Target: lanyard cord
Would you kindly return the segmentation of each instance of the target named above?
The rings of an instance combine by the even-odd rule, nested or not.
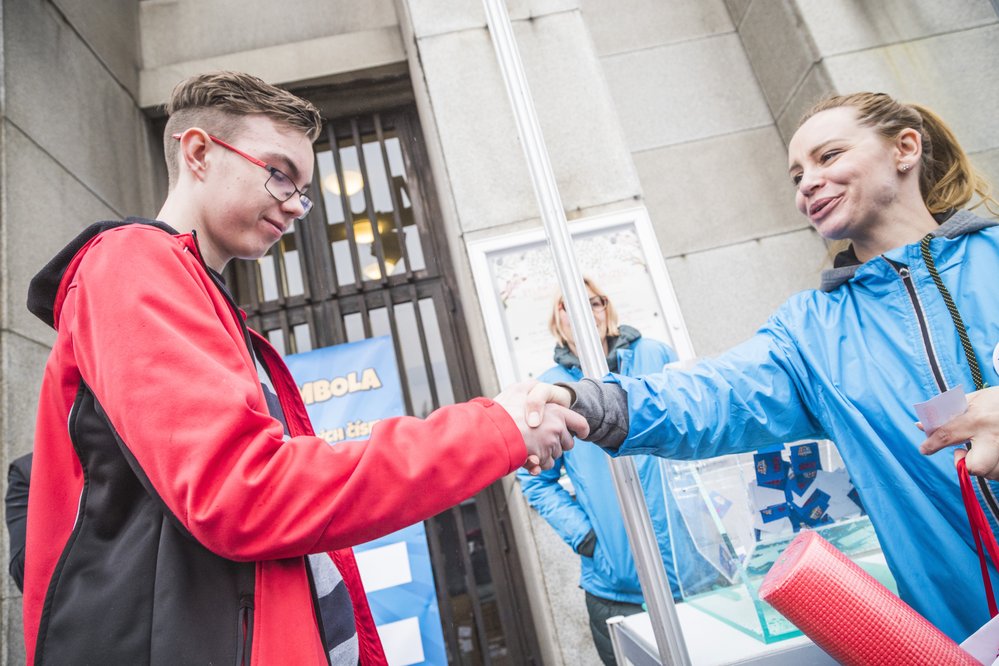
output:
[[[974,491],[964,458],[958,462],[957,468],[963,501],[975,541],[981,569],[990,614],[993,618],[999,613],[987,566],[983,544],[995,566],[999,569],[999,548],[989,526],[987,519]],[[922,257],[935,284],[945,303],[959,336],[977,391],[985,388],[980,369],[961,316],[950,294],[939,275],[929,246],[934,235],[928,233],[921,241],[920,246]],[[988,500],[986,480],[978,477],[983,496]],[[971,449],[970,440],[966,448]]]
[[[957,331],[975,383],[976,391],[985,388],[980,369],[968,336],[967,331],[959,312],[949,292],[943,282],[936,268],[934,259],[930,251],[930,242],[933,238],[932,234],[927,234],[921,241],[920,246],[922,257],[938,290],[941,295],[950,314]]]

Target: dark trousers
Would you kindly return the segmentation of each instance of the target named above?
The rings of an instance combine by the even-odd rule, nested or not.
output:
[[[585,595],[586,605],[589,617],[589,625],[597,652],[604,664],[608,666],[616,666],[616,662],[613,652],[609,629],[606,623],[607,619],[617,616],[627,616],[644,611],[641,605],[614,601],[597,597],[586,591]]]

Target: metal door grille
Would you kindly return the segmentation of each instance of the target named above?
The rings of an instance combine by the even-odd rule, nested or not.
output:
[[[387,334],[392,335],[400,370],[406,407],[409,413],[421,416],[456,399],[452,385],[457,384],[463,400],[470,393],[474,380],[458,358],[457,328],[438,312],[440,306],[453,311],[453,301],[436,256],[425,257],[423,249],[431,247],[423,194],[416,177],[413,156],[403,149],[416,141],[410,113],[397,112],[328,123],[323,142],[317,146],[314,182],[315,209],[306,220],[296,222],[293,232],[285,235],[269,254],[255,263],[243,262],[234,266],[236,289],[245,306],[250,324],[262,331],[281,352],[295,353],[333,344]]]
[[[255,262],[232,262],[227,276],[251,326],[266,335],[279,351],[289,354],[380,335],[392,335],[408,415],[423,416],[440,406],[477,396],[478,384],[460,311],[454,299],[441,230],[430,223],[437,208],[429,196],[429,168],[413,107],[327,122],[324,135],[316,145],[315,173],[311,189],[316,205],[309,217],[294,226],[265,257]],[[519,664],[536,662],[539,650],[527,606],[515,550],[509,547],[502,489],[497,485],[426,522],[441,617],[450,664]]]

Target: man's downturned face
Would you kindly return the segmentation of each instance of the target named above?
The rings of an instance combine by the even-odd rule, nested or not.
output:
[[[262,257],[284,234],[292,229],[295,218],[304,213],[297,193],[285,202],[277,201],[265,187],[271,172],[214,142],[205,157],[209,165],[204,182],[203,198],[205,213],[199,233],[199,239],[209,265],[218,270],[232,258],[255,259]],[[288,176],[301,191],[306,192],[312,180],[314,161],[312,143],[305,134],[259,114],[244,118],[242,130],[234,137],[218,137],[240,150],[278,169]]]

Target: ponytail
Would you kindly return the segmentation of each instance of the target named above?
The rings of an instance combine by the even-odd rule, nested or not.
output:
[[[923,156],[921,160],[920,189],[928,210],[933,214],[964,207],[977,194],[980,200],[974,207],[984,204],[987,209],[995,215],[999,215],[999,205],[990,195],[990,185],[975,169],[951,130],[939,116],[924,106],[912,104],[912,108],[922,117]]]

